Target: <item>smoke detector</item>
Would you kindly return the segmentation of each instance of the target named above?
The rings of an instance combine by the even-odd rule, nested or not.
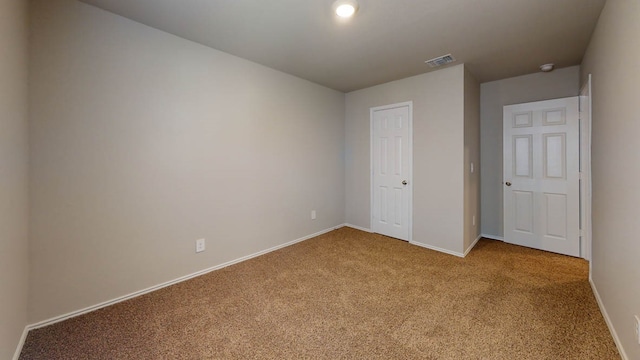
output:
[[[551,63],[549,63],[540,66],[540,70],[543,72],[550,72],[554,69],[555,65],[556,64]]]
[[[456,61],[456,59],[450,54],[449,54],[438,57],[425,61],[425,63],[429,65],[431,67],[436,67],[448,64]]]

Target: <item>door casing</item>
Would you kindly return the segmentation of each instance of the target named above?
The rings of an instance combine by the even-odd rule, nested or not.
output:
[[[591,79],[591,74],[589,74],[586,82],[583,86],[580,92],[580,153],[580,162],[581,184],[580,188],[581,210],[581,257],[591,262],[592,240],[592,214],[591,207],[592,203],[591,176],[591,154],[592,104]]]

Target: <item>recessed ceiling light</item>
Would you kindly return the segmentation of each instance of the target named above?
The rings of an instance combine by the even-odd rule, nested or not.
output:
[[[553,70],[555,65],[556,64],[550,63],[539,66],[542,72],[549,72]]]
[[[346,18],[352,17],[358,9],[358,5],[356,1],[352,0],[339,0],[333,3],[333,8],[335,12],[339,17]]]

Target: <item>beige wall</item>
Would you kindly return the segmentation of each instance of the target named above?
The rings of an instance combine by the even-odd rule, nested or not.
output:
[[[168,34],[79,2],[66,0],[38,0],[33,3],[30,88],[31,94],[31,230],[30,323],[40,321],[111,299],[291,241],[344,223],[344,94]],[[195,255],[195,239],[207,238],[207,251]],[[317,221],[310,220],[310,210],[317,210]]]
[[[584,82],[588,74],[592,74],[592,195],[592,279],[625,353],[628,359],[640,359],[640,346],[635,339],[633,315],[640,315],[640,268],[638,258],[640,254],[639,228],[640,206],[640,151],[638,147],[638,136],[640,132],[640,113],[638,109],[638,86],[640,82],[640,2],[636,0],[609,0],[606,4],[587,50],[582,67],[582,78]]]
[[[549,73],[537,73],[496,81],[481,84],[481,169],[481,233],[492,237],[503,238],[503,173],[502,128],[503,106],[513,104],[576,96],[579,92],[579,66],[574,66],[555,70]]]
[[[345,214],[347,223],[370,229],[370,129],[369,108],[374,107],[413,100],[413,241],[457,253],[463,253],[463,167],[464,65],[453,67],[348,93],[346,99],[346,195]]]
[[[481,216],[480,201],[480,85],[473,75],[465,68],[464,77],[464,165],[463,169],[464,177],[464,250],[467,251],[480,234],[480,220]],[[471,171],[471,163],[474,168],[473,174]],[[475,215],[475,225],[473,220]]]
[[[2,52],[0,59],[0,141],[0,359],[12,359],[27,321],[28,263],[28,201],[27,176],[28,153],[27,130],[27,46],[28,35],[27,0],[0,0],[0,48]]]

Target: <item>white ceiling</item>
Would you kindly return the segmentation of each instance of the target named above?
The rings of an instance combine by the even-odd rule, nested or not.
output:
[[[538,71],[539,64],[552,62],[561,67],[579,65],[605,0],[359,0],[360,8],[356,16],[348,21],[339,21],[331,11],[332,0],[81,0],[88,3],[155,28],[323,85],[346,92],[434,70],[423,61],[449,53],[459,60],[453,64],[465,63],[481,83]]]

